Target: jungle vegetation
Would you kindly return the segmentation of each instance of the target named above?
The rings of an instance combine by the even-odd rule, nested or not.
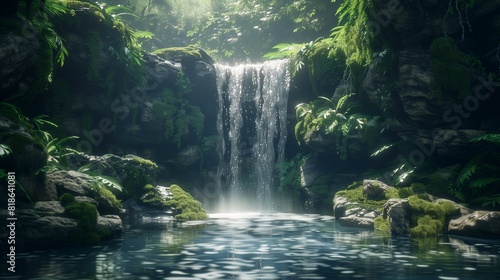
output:
[[[398,48],[386,34],[378,34],[368,23],[373,19],[374,1],[368,0],[123,0],[46,0],[43,9],[39,6],[33,7],[34,11],[38,10],[42,17],[32,18],[21,0],[17,11],[18,15],[29,22],[41,37],[40,44],[45,46],[37,57],[40,61],[37,74],[40,79],[34,88],[35,93],[42,93],[53,78],[53,69],[64,66],[65,59],[72,54],[66,50],[63,38],[54,30],[51,18],[58,16],[69,16],[77,5],[96,10],[94,15],[111,24],[122,43],[119,48],[111,50],[127,70],[141,68],[141,54],[145,51],[152,52],[171,47],[194,45],[203,49],[218,61],[255,61],[265,59],[290,58],[295,74],[305,70],[311,87],[310,99],[296,106],[295,136],[299,143],[305,143],[315,132],[338,138],[334,154],[345,161],[347,154],[347,144],[350,136],[357,134],[365,127],[369,119],[377,118],[380,112],[360,111],[355,108],[360,103],[367,104],[361,85],[363,74],[374,59],[387,56]],[[492,133],[473,141],[479,143],[490,142],[489,150],[475,156],[463,164],[455,183],[445,186],[445,193],[469,205],[493,208],[499,208],[498,147],[498,134]],[[427,48],[431,61],[430,66],[436,77],[436,96],[451,92],[461,99],[467,94],[470,83],[464,67],[473,67],[480,73],[485,71],[476,57],[460,50],[457,43],[461,39],[449,37],[444,31],[443,36],[430,41]],[[152,105],[155,113],[164,119],[166,141],[180,146],[181,132],[188,126],[200,137],[203,130],[203,116],[198,108],[182,99],[188,89],[176,92],[165,90],[162,101]],[[117,90],[110,81],[118,75],[114,71],[106,74],[100,70],[97,53],[91,60],[86,74],[89,81],[96,81],[107,84],[109,93]],[[49,163],[55,163],[64,157],[65,149],[63,144],[72,139],[52,137],[40,140],[40,144],[56,147]],[[452,0],[444,17],[445,21],[451,14],[469,11],[479,0]],[[345,84],[346,91],[335,99],[331,98],[335,88]],[[99,34],[88,33],[89,46],[102,39]],[[12,152],[12,147],[0,145],[0,158]],[[468,27],[466,17],[460,24],[465,33]],[[290,185],[298,185],[295,177],[281,181],[291,181]],[[404,179],[415,170],[398,174]],[[390,145],[403,149],[408,143]],[[435,0],[428,0],[429,4],[439,3]],[[11,29],[19,28],[14,24]]]

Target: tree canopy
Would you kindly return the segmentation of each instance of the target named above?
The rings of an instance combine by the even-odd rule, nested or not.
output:
[[[282,42],[307,42],[322,36],[328,36],[332,27],[336,26],[337,20],[335,13],[339,5],[331,0],[184,0],[108,0],[101,3],[116,17],[121,18],[125,23],[136,31],[143,43],[143,48],[149,51],[166,47],[196,45],[204,49],[218,60],[233,61],[258,60],[275,45]]]

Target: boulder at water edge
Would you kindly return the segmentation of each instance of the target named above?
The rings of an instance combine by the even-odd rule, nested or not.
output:
[[[500,238],[500,211],[476,211],[472,213],[450,221],[448,227],[448,233],[453,234],[468,236],[491,238]]]

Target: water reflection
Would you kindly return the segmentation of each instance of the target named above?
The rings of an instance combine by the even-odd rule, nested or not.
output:
[[[72,248],[34,252],[18,256],[18,275],[25,279],[317,279],[495,279],[500,272],[500,243],[486,240],[470,240],[446,236],[430,239],[393,238],[377,234],[372,231],[341,227],[330,217],[315,215],[302,215],[278,213],[266,214],[247,213],[230,215],[220,214],[211,215],[211,219],[203,223],[161,224],[146,228],[127,228],[122,239],[112,241],[104,245],[87,248]],[[3,270],[0,279],[7,279]]]

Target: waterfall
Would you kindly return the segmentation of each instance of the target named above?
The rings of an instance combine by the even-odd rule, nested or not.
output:
[[[220,138],[219,145],[220,157],[218,171],[218,182],[220,189],[228,195],[223,197],[224,210],[242,210],[273,210],[272,189],[276,163],[283,161],[286,138],[286,123],[287,105],[290,76],[288,69],[288,60],[277,60],[256,64],[246,64],[234,66],[216,65],[218,97],[218,108],[217,125]]]

